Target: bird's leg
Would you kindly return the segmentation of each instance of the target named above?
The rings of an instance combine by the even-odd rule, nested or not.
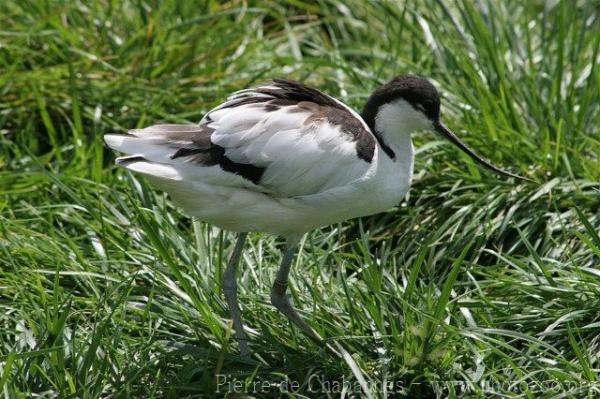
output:
[[[236,338],[239,342],[240,352],[240,356],[248,356],[250,351],[246,335],[243,330],[243,326],[240,309],[238,304],[237,291],[236,272],[247,235],[247,233],[240,233],[236,242],[233,252],[225,270],[222,275],[221,280],[221,285],[223,293],[225,297],[233,320],[233,324]]]
[[[285,251],[271,291],[271,303],[293,323],[312,338],[320,342],[323,340],[316,331],[303,320],[290,303],[286,293],[288,285],[288,278],[293,257],[296,249],[297,239],[288,239]]]

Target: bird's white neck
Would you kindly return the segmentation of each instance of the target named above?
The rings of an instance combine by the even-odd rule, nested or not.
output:
[[[411,133],[416,130],[426,129],[431,127],[431,123],[422,112],[417,111],[405,100],[400,99],[395,101],[381,106],[378,111],[375,120],[375,130],[382,140],[394,153],[396,162],[408,161],[412,164],[413,148],[411,138]]]

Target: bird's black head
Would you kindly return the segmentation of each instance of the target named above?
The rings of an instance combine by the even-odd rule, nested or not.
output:
[[[415,110],[421,113],[434,124],[439,122],[440,112],[440,97],[436,88],[427,80],[418,76],[412,75],[402,75],[394,78],[374,91],[366,103],[362,113],[362,116],[372,130],[375,130],[375,119],[381,107],[387,104],[397,103],[403,100]]]
[[[385,151],[393,158],[393,150],[385,144],[386,139],[393,144],[395,135],[410,133],[416,130],[433,130],[445,137],[476,161],[487,168],[504,175],[528,180],[499,168],[479,156],[472,150],[440,121],[440,96],[436,88],[426,79],[413,75],[402,75],[394,78],[374,91],[367,101],[361,115],[371,130],[378,138]]]

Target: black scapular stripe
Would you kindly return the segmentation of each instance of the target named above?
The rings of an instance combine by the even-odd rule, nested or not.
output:
[[[179,147],[171,157],[173,159],[188,157],[190,162],[195,162],[203,166],[210,166],[219,165],[224,171],[236,174],[258,185],[265,169],[254,165],[235,162],[228,158],[225,154],[225,149],[213,143],[210,139],[211,135],[215,130],[206,125],[200,125],[197,130],[192,131],[179,134],[178,140],[184,139],[191,142],[191,145],[184,147]],[[180,137],[183,135],[187,137]]]

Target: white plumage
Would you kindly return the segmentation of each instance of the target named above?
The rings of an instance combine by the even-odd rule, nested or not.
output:
[[[146,175],[158,187],[170,193],[174,201],[189,214],[226,229],[236,231],[260,231],[286,236],[302,234],[315,228],[352,218],[380,212],[398,203],[408,188],[412,169],[412,148],[407,131],[408,147],[402,149],[402,163],[394,162],[376,145],[371,162],[358,159],[355,139],[343,130],[343,124],[333,124],[324,117],[315,117],[316,107],[300,102],[287,103],[269,111],[268,102],[278,98],[253,90],[243,90],[229,97],[227,102],[209,112],[198,125],[157,125],[130,131],[128,136],[107,134],[104,139],[110,147],[131,156],[116,161],[131,170]],[[253,165],[265,169],[257,184],[237,174],[223,170],[219,164],[207,166],[193,161],[193,156],[172,158],[178,149],[195,146],[193,139],[207,127],[212,130],[209,138],[212,144],[224,148],[224,156],[236,163]],[[348,118],[357,118],[375,143],[375,138],[363,120],[347,106],[329,97],[345,110]],[[242,103],[251,98],[260,98],[268,101]],[[277,86],[266,86],[258,89],[277,89]]]

